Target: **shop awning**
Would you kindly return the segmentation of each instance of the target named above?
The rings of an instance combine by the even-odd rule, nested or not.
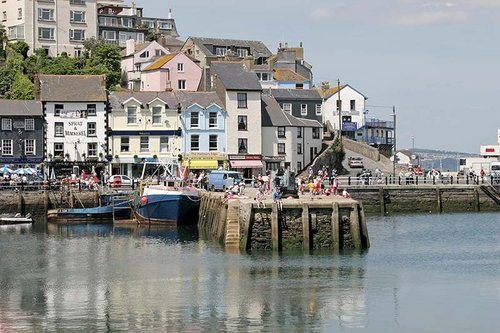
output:
[[[218,168],[218,161],[216,160],[192,160],[188,161],[183,161],[183,166],[188,167],[191,169],[209,169],[213,170]]]
[[[263,165],[261,161],[259,160],[231,160],[230,163],[232,168],[238,168],[242,169],[247,168],[258,169],[262,169],[263,167]]]

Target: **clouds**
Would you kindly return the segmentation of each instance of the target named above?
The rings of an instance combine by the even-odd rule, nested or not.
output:
[[[334,20],[346,22],[356,20],[379,25],[388,25],[414,27],[423,26],[458,24],[477,21],[482,21],[497,20],[500,15],[500,0],[394,0],[350,1],[341,5],[332,3],[329,1],[321,0],[309,3],[318,6],[309,10],[309,19],[313,21],[319,21]]]

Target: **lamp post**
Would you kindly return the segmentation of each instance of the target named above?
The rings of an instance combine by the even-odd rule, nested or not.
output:
[[[341,107],[340,88],[340,79],[338,79],[337,82],[337,86],[338,90],[337,92],[338,96],[337,103],[337,110],[338,112],[339,124],[338,139],[341,140],[342,123],[341,118]]]
[[[396,113],[395,106],[393,106],[393,110],[392,114],[393,118],[393,179],[395,179],[396,161],[397,159],[396,152]]]

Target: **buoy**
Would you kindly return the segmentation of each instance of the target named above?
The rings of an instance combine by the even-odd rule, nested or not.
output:
[[[148,198],[146,197],[142,197],[141,200],[141,204],[145,205],[146,204],[148,203]]]

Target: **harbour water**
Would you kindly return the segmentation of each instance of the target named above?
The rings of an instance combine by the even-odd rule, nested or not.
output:
[[[29,228],[0,228],[0,332],[70,332],[74,331],[107,332],[123,331],[138,332],[448,332],[497,332],[500,322],[500,213],[472,213],[472,214],[412,215],[386,217],[368,216],[368,225],[371,247],[368,251],[337,254],[322,252],[253,253],[249,254],[227,253],[218,244],[197,235],[196,229],[135,229],[107,226],[51,227],[48,231]]]

